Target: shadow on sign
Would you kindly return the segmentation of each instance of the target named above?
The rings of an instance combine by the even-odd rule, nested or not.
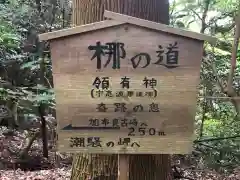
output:
[[[121,128],[119,127],[96,127],[82,126],[78,127],[74,126],[71,125],[73,124],[70,124],[61,129],[64,130],[118,130]]]

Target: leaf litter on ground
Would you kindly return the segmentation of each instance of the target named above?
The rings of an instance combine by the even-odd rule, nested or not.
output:
[[[0,173],[0,179],[3,180],[69,180],[70,178],[71,172],[71,168],[57,168],[55,169],[46,170],[32,171],[22,171],[19,169],[15,171],[13,170],[1,170]]]

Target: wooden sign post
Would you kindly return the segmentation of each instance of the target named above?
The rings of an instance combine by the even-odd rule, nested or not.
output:
[[[59,152],[84,153],[149,154],[185,154],[191,152],[196,106],[197,87],[199,83],[201,60],[204,40],[215,42],[215,38],[193,32],[177,29],[161,24],[107,11],[104,16],[111,19],[95,23],[39,35],[41,40],[50,40],[53,71],[54,85],[56,96],[56,105],[58,124],[58,148]],[[120,157],[120,164],[124,163]]]

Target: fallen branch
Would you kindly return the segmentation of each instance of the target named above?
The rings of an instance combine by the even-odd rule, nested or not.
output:
[[[27,140],[27,144],[24,149],[20,152],[20,158],[21,158],[25,157],[28,153],[28,152],[30,149],[33,143],[40,134],[42,132],[39,131],[35,133],[32,137]]]
[[[221,140],[230,139],[240,138],[240,135],[235,135],[237,136],[223,137],[215,138],[211,138],[199,140],[195,140],[194,143],[206,142],[211,141]]]
[[[236,153],[237,152],[228,151],[224,151],[221,149],[211,146],[207,144],[199,143],[199,145],[206,146],[204,147],[210,148],[217,151],[222,152],[228,152],[236,156],[239,156],[240,154]]]
[[[185,177],[183,174],[183,172],[178,171],[178,170],[175,164],[173,167],[172,165],[173,171],[173,175],[174,179],[183,179],[194,180],[194,179],[189,177]]]

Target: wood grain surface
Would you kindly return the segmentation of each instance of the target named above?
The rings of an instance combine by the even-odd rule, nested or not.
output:
[[[200,41],[169,34],[130,24],[125,24],[57,39],[51,41],[51,49],[53,68],[54,85],[56,96],[56,102],[58,126],[58,150],[62,152],[114,153],[149,154],[167,154],[171,153],[180,154],[189,153],[192,149],[192,142],[196,109],[196,99],[199,80],[201,61],[203,49],[203,41]],[[89,119],[99,119],[100,122],[104,118],[110,120],[108,125],[110,128],[112,120],[118,118],[120,123],[125,118],[129,122],[135,118],[138,122],[138,127],[135,127],[136,131],[140,128],[139,125],[143,123],[147,124],[146,131],[152,128],[165,132],[166,136],[148,135],[141,136],[138,131],[134,136],[130,136],[132,142],[138,142],[141,147],[136,147],[116,145],[120,138],[128,138],[129,128],[134,127],[131,123],[119,129],[111,130],[107,129],[89,130],[61,130],[65,127],[70,124],[75,127],[84,126],[89,126]],[[108,42],[120,42],[125,44],[126,58],[120,60],[121,69],[112,69],[112,62],[105,68],[97,70],[96,59],[90,60],[95,52],[88,49],[88,45],[96,45],[96,41],[100,41],[103,45]],[[94,87],[93,82],[96,77],[109,77],[111,90],[116,97],[116,92],[125,91],[144,92],[153,92],[153,88],[146,88],[143,84],[144,77],[153,78],[157,80],[157,85],[155,89],[158,95],[157,97],[131,97],[91,98],[91,91]],[[152,64],[158,60],[157,53],[159,44],[166,49],[170,44],[174,44],[176,41],[178,45],[179,57],[179,67],[170,69],[160,65]],[[86,145],[85,147],[70,147],[69,141],[71,137],[100,137],[102,142],[102,147],[95,148]],[[148,67],[144,68],[139,67],[135,69],[132,66],[130,59],[140,53],[148,53],[151,57],[151,62]],[[130,89],[121,89],[121,78],[126,76],[130,78]],[[126,112],[114,112],[115,107],[113,103],[125,103],[127,108]],[[152,102],[159,105],[159,112],[149,112],[149,106]],[[97,104],[105,103],[107,107],[107,112],[97,112]],[[144,108],[143,112],[134,112],[133,107],[141,104]],[[115,143],[114,147],[107,147],[105,143],[112,141]],[[144,66],[147,60],[143,58],[139,66]],[[108,56],[106,54],[102,61],[106,62]]]

